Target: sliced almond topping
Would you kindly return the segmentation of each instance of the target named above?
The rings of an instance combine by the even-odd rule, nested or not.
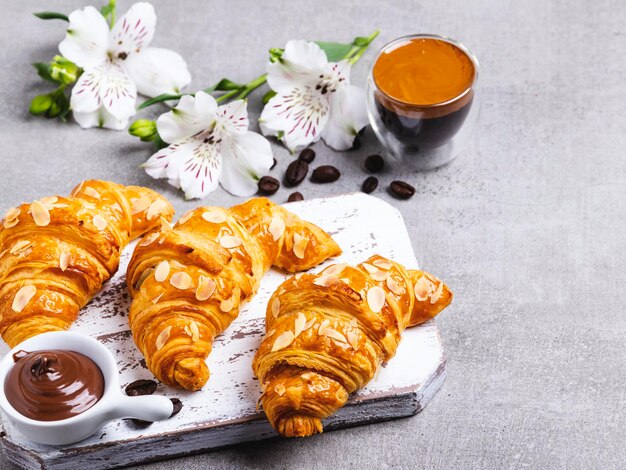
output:
[[[84,184],[84,180],[83,182],[79,183],[79,185],[72,190],[71,195],[72,196],[74,197],[81,191]]]
[[[276,331],[276,329],[273,329],[271,330],[266,333],[266,337],[269,337],[273,335]]]
[[[323,287],[328,287],[339,282],[338,278],[334,276],[330,276],[322,275],[318,277],[313,281],[313,284]]]
[[[192,341],[195,342],[199,340],[200,334],[198,324],[194,321],[190,321],[192,322],[188,325],[191,333]]]
[[[50,197],[45,197],[40,199],[40,200],[38,201],[47,206],[55,204],[57,201],[58,203],[58,197],[56,196],[48,196]]]
[[[371,274],[372,279],[379,282],[384,281],[386,280],[388,276],[388,272],[387,272],[383,270],[377,270],[376,272],[372,273]]]
[[[185,272],[180,271],[173,274],[170,279],[170,284],[176,288],[180,290],[184,290],[188,289],[191,285],[192,279],[190,275]]]
[[[283,218],[275,214],[272,219],[268,228],[269,233],[271,234],[274,241],[279,240],[283,236],[286,227]]]
[[[153,232],[142,239],[142,240],[139,244],[139,246],[148,246],[151,244],[159,237],[160,233],[158,232]]]
[[[6,220],[3,223],[3,227],[6,229],[8,229],[13,227],[19,223],[19,219],[17,218],[14,219],[10,221]]]
[[[381,269],[387,270],[392,269],[393,265],[390,261],[383,259],[378,259],[374,261],[371,263]]]
[[[107,226],[108,224],[105,218],[98,214],[93,217],[93,224],[99,231],[103,231]]]
[[[330,322],[328,319],[324,319],[326,320],[323,320],[318,329],[318,335],[322,336],[330,324]]]
[[[349,286],[350,286],[350,282],[352,281],[348,278],[345,277],[343,278],[338,279],[345,284]]]
[[[352,318],[350,322],[350,325],[354,328],[358,328],[358,322],[357,318]]]
[[[175,260],[172,260],[168,263],[170,263],[170,267],[173,268],[177,269],[182,270],[186,269],[186,266],[183,264]]]
[[[272,302],[271,307],[271,311],[274,318],[277,318],[280,312],[280,301],[278,297],[276,297]]]
[[[161,332],[158,336],[156,340],[156,345],[157,351],[161,349],[166,343],[169,338],[172,327],[173,326],[169,326],[162,330]]]
[[[227,299],[221,301],[220,306],[220,310],[226,313],[226,312],[230,312],[233,308],[235,300],[234,295],[231,295],[231,297]]]
[[[196,299],[200,301],[204,301],[208,299],[212,296],[216,289],[216,285],[215,281],[211,278],[201,276],[199,280],[198,286],[195,293]]]
[[[316,319],[314,318],[310,320],[304,325],[303,331],[305,331],[311,328],[316,323]]]
[[[188,221],[192,216],[193,216],[194,212],[193,210],[190,210],[186,213],[178,220],[177,225],[181,225]]]
[[[164,294],[165,293],[164,291],[162,292],[156,296],[151,300],[153,304],[157,304]]]
[[[335,340],[345,343],[349,343],[348,342],[346,338],[343,334],[338,331],[331,328],[326,328],[323,333],[324,336],[326,336],[330,337]]]
[[[281,383],[278,384],[274,386],[274,390],[279,396],[283,396],[286,391],[286,390],[285,386]]]
[[[297,233],[294,233],[294,240],[293,251],[296,257],[303,259],[305,255],[306,248],[309,242],[309,238],[303,237]]]
[[[220,245],[225,248],[228,249],[236,248],[242,244],[242,240],[238,237],[229,235],[223,235],[220,239]]]
[[[83,193],[84,194],[88,196],[92,197],[96,199],[100,199],[101,197],[100,193],[96,190],[94,188],[87,186],[89,187],[84,188]]]
[[[71,256],[69,252],[65,251],[60,254],[59,261],[59,266],[62,271],[66,270],[69,264],[70,258]]]
[[[36,225],[41,226],[47,226],[50,222],[50,214],[47,208],[39,201],[34,201],[31,205],[31,214]]]
[[[161,261],[157,266],[154,273],[156,282],[162,282],[168,277],[170,270],[170,266],[168,262],[169,261]]]
[[[368,263],[362,263],[362,266],[371,274],[372,274],[378,271],[378,268]]]
[[[212,223],[219,224],[223,223],[227,221],[227,217],[225,213],[217,210],[210,211],[206,211],[202,214],[202,218],[206,221]]]
[[[21,211],[19,208],[13,207],[8,210],[5,216],[5,221],[11,222],[12,221],[16,219],[20,215]]]
[[[131,200],[131,214],[134,215],[144,211],[149,207],[151,203],[151,199],[146,196],[142,196]]]
[[[441,296],[443,292],[443,288],[444,286],[443,282],[440,282],[436,290],[431,296],[430,303],[433,304],[437,302]]]
[[[347,263],[340,263],[329,266],[325,270],[324,268],[323,274],[329,276],[337,276],[347,267]]]
[[[294,337],[298,337],[302,331],[303,331],[307,321],[305,315],[301,312],[299,312],[295,320],[294,327]]]
[[[12,304],[12,309],[16,312],[20,313],[29,302],[35,294],[37,290],[35,286],[29,285],[25,285],[18,290]]]
[[[146,219],[151,220],[156,217],[161,215],[162,212],[166,209],[168,204],[162,199],[157,199],[151,203],[146,213]]]
[[[370,309],[375,313],[377,313],[381,311],[385,303],[385,292],[383,288],[379,286],[374,286],[367,291],[367,302]]]
[[[389,290],[396,295],[402,295],[405,291],[405,290],[393,277],[389,276],[388,275],[386,282],[386,284]]]
[[[306,372],[301,374],[301,377],[306,380],[309,380],[314,378],[316,374],[312,372]]]
[[[433,284],[425,277],[427,276],[423,276],[419,278],[414,287],[414,292],[417,300],[422,301],[426,301],[430,295],[434,288]]]
[[[10,254],[15,254],[21,251],[32,244],[33,243],[27,240],[23,240],[14,244],[12,248],[10,250]]]
[[[295,338],[293,332],[289,331],[285,331],[278,336],[274,342],[272,347],[271,352],[274,352],[285,348],[293,342]]]
[[[359,337],[356,333],[352,331],[348,331],[347,334],[347,339],[349,343],[354,350],[358,350],[359,341]]]

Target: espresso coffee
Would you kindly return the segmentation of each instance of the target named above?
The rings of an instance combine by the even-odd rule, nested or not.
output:
[[[402,144],[415,150],[440,147],[449,141],[459,130],[463,124],[472,104],[474,94],[472,88],[476,75],[476,69],[470,57],[460,48],[450,42],[440,39],[425,37],[418,37],[395,44],[382,52],[374,64],[372,75],[376,87],[375,104],[382,123]]]

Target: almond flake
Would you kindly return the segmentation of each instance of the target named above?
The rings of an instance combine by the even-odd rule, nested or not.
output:
[[[19,208],[13,207],[8,210],[5,216],[5,221],[10,222],[16,219],[20,215],[21,211]]]
[[[225,213],[220,211],[215,210],[213,211],[206,211],[202,214],[202,218],[206,221],[212,223],[219,224],[223,223],[227,221],[227,217]]]
[[[151,244],[159,237],[160,233],[158,232],[154,232],[144,237],[140,243],[139,242],[139,246],[148,246]]]
[[[343,277],[345,278],[340,278],[339,280],[349,286],[350,286],[350,281],[352,281],[348,278]]]
[[[414,291],[416,299],[420,301],[426,301],[429,297],[432,291],[434,290],[433,285],[425,276],[419,278],[414,287]]]
[[[161,199],[157,199],[150,204],[146,213],[146,219],[151,220],[161,214],[167,207],[167,203]]]
[[[84,194],[91,197],[96,199],[100,199],[101,197],[100,193],[98,191],[91,187],[86,187],[85,189],[84,187],[83,194]]]
[[[324,319],[326,320],[323,320],[318,329],[318,335],[322,336],[327,328],[330,324],[330,322],[328,319]]]
[[[77,194],[81,191],[84,184],[84,180],[83,182],[79,183],[79,185],[74,188],[71,193],[70,193],[72,197],[76,197]]]
[[[276,297],[272,302],[271,307],[271,311],[274,318],[277,318],[280,312],[280,301],[278,297]]]
[[[266,333],[266,337],[269,337],[273,335],[276,331],[276,329],[273,329],[271,330]]]
[[[430,303],[433,304],[437,302],[441,296],[442,294],[444,285],[443,282],[440,282],[436,290],[431,296]]]
[[[215,281],[211,278],[200,276],[199,282],[195,293],[196,299],[200,301],[204,301],[208,299],[212,296],[216,289],[216,285]]]
[[[341,342],[346,343],[348,342],[344,335],[338,331],[331,328],[326,328],[323,333],[324,336],[327,336],[333,339]]]
[[[371,274],[372,274],[378,271],[378,268],[368,263],[362,263],[362,266]]]
[[[313,372],[305,372],[300,375],[300,377],[306,380],[310,380],[314,378],[317,375]]]
[[[282,217],[278,216],[279,215],[274,215],[269,225],[268,230],[272,237],[274,241],[279,240],[283,235],[285,231],[285,223]]]
[[[381,311],[385,303],[385,292],[383,288],[379,286],[374,286],[367,291],[367,302],[370,309],[375,313],[377,313]]]
[[[50,222],[50,214],[48,210],[42,203],[38,201],[34,201],[31,205],[31,214],[36,225],[41,226],[47,226]]]
[[[157,351],[161,349],[166,343],[169,338],[172,327],[173,326],[169,326],[162,330],[161,332],[158,336],[156,340],[156,345]]]
[[[294,327],[294,337],[298,337],[302,331],[303,331],[307,321],[305,315],[301,312],[299,312],[296,319],[295,318]]]
[[[226,313],[231,311],[233,309],[235,300],[234,295],[231,295],[231,297],[227,299],[221,301],[220,306],[220,310]]]
[[[14,254],[18,253],[27,247],[33,244],[33,243],[27,240],[23,240],[18,242],[10,249],[10,254]]]
[[[50,197],[45,197],[40,199],[39,202],[40,202],[46,206],[52,205],[59,201],[57,196],[48,196]]]
[[[386,284],[389,290],[396,295],[400,295],[404,294],[405,290],[395,279],[390,276],[388,276],[386,282]]]
[[[15,219],[10,221],[6,220],[3,223],[3,227],[6,229],[12,228],[13,227],[19,223],[19,219],[17,218]]]
[[[165,293],[164,291],[162,292],[156,296],[151,300],[153,304],[157,304],[164,294]]]
[[[358,322],[357,318],[352,318],[350,322],[350,325],[354,328],[358,328]]]
[[[388,274],[386,271],[382,270],[377,270],[376,272],[372,273],[371,274],[372,279],[379,282],[387,280]]]
[[[374,261],[371,263],[381,269],[387,270],[392,269],[393,265],[390,261],[383,259],[378,259]]]
[[[334,276],[330,276],[322,275],[318,277],[313,281],[313,284],[323,287],[328,287],[336,283],[340,280]]]
[[[180,271],[173,274],[170,279],[170,284],[176,288],[180,290],[185,290],[189,288],[191,284],[192,280],[191,276],[185,272]]]
[[[161,261],[157,266],[154,273],[155,277],[156,282],[162,282],[168,277],[170,269],[170,264],[166,261]]]
[[[286,390],[285,386],[281,383],[274,386],[274,390],[279,396],[283,396],[286,391]]]
[[[173,260],[168,263],[170,263],[170,267],[173,268],[181,270],[185,270],[187,266],[175,260]]]
[[[12,309],[17,313],[21,312],[24,308],[29,302],[35,294],[37,290],[35,286],[29,285],[25,285],[18,290],[12,304]]]
[[[359,337],[356,333],[352,331],[348,331],[347,334],[347,339],[349,343],[354,350],[358,350],[359,341]]]
[[[285,331],[277,337],[273,344],[271,352],[274,352],[283,349],[287,347],[294,341],[295,337],[292,331]]]
[[[131,200],[131,215],[135,215],[146,210],[150,206],[151,202],[150,198],[146,196],[141,196],[141,197]]]
[[[314,318],[310,320],[309,320],[305,325],[302,331],[305,331],[311,328],[316,323],[316,319]]]
[[[65,251],[60,254],[59,261],[59,266],[62,271],[66,270],[69,264],[70,258],[71,256],[69,252]]]
[[[309,238],[303,237],[297,233],[294,233],[294,239],[293,252],[297,258],[303,259],[305,255],[306,248],[309,242]]]
[[[347,263],[338,263],[340,264],[335,264],[330,266],[325,269],[324,268],[323,274],[329,276],[337,276],[347,267]]]
[[[183,224],[189,220],[194,214],[194,210],[190,210],[181,217],[177,222],[177,224],[178,226]]]
[[[102,231],[107,227],[108,223],[105,218],[98,214],[93,217],[93,225],[100,231]]]
[[[219,243],[223,247],[227,249],[231,249],[239,246],[243,243],[242,242],[241,238],[235,236],[227,235],[223,235],[220,239]]]
[[[195,342],[199,340],[200,336],[199,328],[197,323],[195,321],[191,321],[191,322],[188,326],[191,333],[192,341]]]

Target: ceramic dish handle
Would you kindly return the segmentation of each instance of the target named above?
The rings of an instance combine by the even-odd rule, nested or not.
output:
[[[128,397],[122,396],[116,405],[113,411],[115,418],[132,418],[141,419],[147,421],[159,421],[167,419],[172,415],[173,409],[173,404],[169,398],[152,395],[150,396]]]

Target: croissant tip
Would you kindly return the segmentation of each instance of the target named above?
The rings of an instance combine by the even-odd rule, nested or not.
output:
[[[282,419],[277,423],[276,430],[284,437],[306,437],[323,432],[323,426],[321,420],[315,417],[303,415],[293,415],[286,418]]]
[[[174,368],[174,380],[178,386],[190,391],[196,391],[200,389],[205,385],[209,378],[210,374],[209,370],[205,362],[202,358],[194,357],[181,359],[177,362]]]

